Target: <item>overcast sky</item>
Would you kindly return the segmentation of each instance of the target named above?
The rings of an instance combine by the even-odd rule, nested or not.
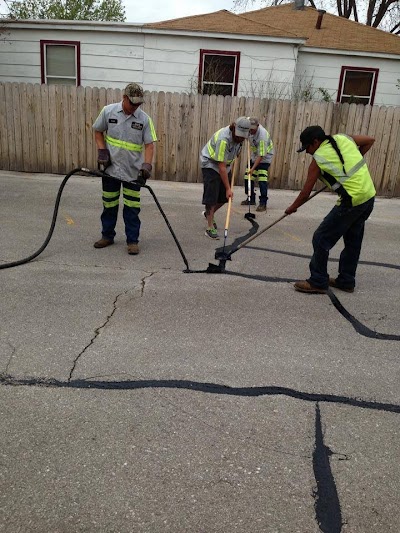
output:
[[[155,0],[138,2],[137,0],[123,0],[126,14],[126,21],[136,23],[160,21],[182,17],[208,13],[224,9],[233,11],[233,0]],[[254,3],[253,9],[257,9],[260,3]]]

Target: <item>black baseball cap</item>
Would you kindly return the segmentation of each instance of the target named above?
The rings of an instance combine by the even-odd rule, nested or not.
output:
[[[322,127],[317,125],[313,126],[310,126],[304,129],[300,136],[301,147],[296,152],[301,152],[305,150],[308,146],[312,144],[315,139],[321,140],[325,140],[326,135]]]

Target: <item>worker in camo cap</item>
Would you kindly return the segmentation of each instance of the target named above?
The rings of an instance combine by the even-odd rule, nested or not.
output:
[[[124,88],[122,101],[105,106],[100,113],[93,125],[96,145],[98,149],[98,167],[110,175],[102,178],[103,200],[103,211],[101,216],[102,230],[102,238],[94,243],[94,248],[104,248],[114,243],[115,228],[117,220],[121,185],[123,193],[123,213],[128,253],[136,256],[139,252],[139,241],[140,221],[139,217],[140,207],[140,186],[145,184],[151,176],[154,143],[157,139],[153,121],[140,107],[144,100],[143,88],[138,83],[130,83]]]

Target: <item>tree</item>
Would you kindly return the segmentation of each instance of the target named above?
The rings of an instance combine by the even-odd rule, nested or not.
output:
[[[341,17],[351,19],[369,26],[384,30],[394,34],[400,35],[400,4],[399,0],[304,0],[304,5],[312,7],[316,9],[324,9]],[[233,0],[235,11],[242,10],[254,5],[256,0]],[[275,6],[292,2],[292,0],[262,0],[258,3],[268,6]]]
[[[7,2],[9,12],[7,16],[13,19],[45,19],[76,20],[110,21],[121,22],[126,20],[124,7],[121,0],[16,0]]]

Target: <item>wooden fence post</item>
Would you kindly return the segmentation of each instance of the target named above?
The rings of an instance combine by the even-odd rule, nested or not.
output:
[[[271,134],[275,153],[270,170],[270,188],[300,189],[306,177],[308,160],[304,153],[297,154],[300,133],[307,125],[320,124],[327,133],[367,134],[376,138],[376,142],[366,157],[378,194],[390,196],[400,196],[400,108],[312,101],[311,102],[177,93],[146,92],[143,107],[154,121],[158,138],[155,151],[153,179],[188,182],[200,182],[199,152],[215,131],[228,125],[241,115],[256,116]],[[96,168],[96,150],[92,125],[104,105],[120,101],[122,97],[122,89],[113,89],[15,83],[0,83],[0,169],[29,172],[47,172],[63,174],[78,166]],[[237,184],[242,184],[246,161],[242,158]]]

